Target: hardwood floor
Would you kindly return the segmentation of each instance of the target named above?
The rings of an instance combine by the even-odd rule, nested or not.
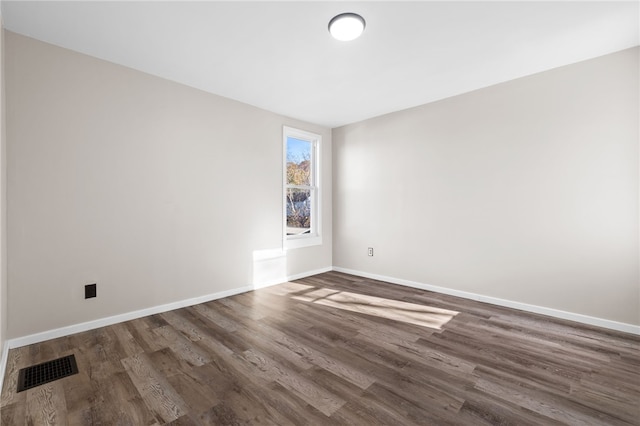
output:
[[[162,425],[241,425],[245,424],[372,425],[557,425],[640,425],[640,337],[425,291],[402,287],[334,272],[330,272],[305,279],[198,305],[11,350],[0,400],[2,425]],[[74,353],[80,373],[16,394],[18,369]]]

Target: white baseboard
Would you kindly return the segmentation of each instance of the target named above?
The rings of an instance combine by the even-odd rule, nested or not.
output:
[[[332,271],[331,267],[324,268],[305,272],[285,277],[279,280],[272,280],[268,282],[263,282],[211,294],[170,303],[121,314],[50,330],[8,340],[5,345],[5,349],[20,347],[102,327],[147,316],[169,311],[239,294],[256,289],[263,288],[289,281],[298,279],[314,275],[325,272]]]
[[[610,329],[637,335],[640,335],[640,326],[608,320],[570,312],[493,297],[442,287],[407,280],[339,267],[334,267],[333,270],[335,271],[391,283],[435,292],[506,307],[549,316],[581,323]]]
[[[358,276],[440,293],[535,313],[634,334],[640,336],[640,326],[633,325],[574,313],[482,295],[385,276],[339,267],[326,267],[260,283],[175,302],[68,326],[8,340],[4,345],[0,361],[0,387],[4,376],[9,349],[20,347],[101,327],[202,303],[242,293],[249,291],[303,278],[333,270]]]
[[[24,346],[89,330],[143,317],[198,304],[242,293],[247,291],[254,290],[252,285],[224,291],[198,297],[152,307],[130,312],[72,325],[8,340],[10,349]]]
[[[325,268],[317,269],[315,270],[302,273],[289,276],[288,276],[286,281],[292,281],[304,278],[322,273],[328,272],[334,270],[333,267],[327,267]]]
[[[8,342],[4,342],[1,349],[0,360],[0,392],[3,388],[3,383],[6,370],[6,366],[8,361],[8,355],[9,347]]]
[[[293,281],[299,279],[322,273],[328,272],[334,269],[331,267],[327,267],[323,268],[305,272],[298,274],[291,275],[284,277],[275,279],[271,279],[257,283],[252,286],[252,289],[258,289],[267,287],[275,285],[289,281]]]

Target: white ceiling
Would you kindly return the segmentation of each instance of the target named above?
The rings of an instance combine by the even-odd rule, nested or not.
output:
[[[508,2],[265,2],[112,2],[80,1],[66,2],[2,1],[2,12],[5,28],[12,31],[292,117],[327,126],[334,127],[422,104],[531,74],[639,45],[639,2],[577,2],[573,1],[535,2],[512,1]],[[327,30],[329,19],[341,12],[357,12],[365,18],[367,26],[362,37],[352,42],[340,42],[332,39]]]

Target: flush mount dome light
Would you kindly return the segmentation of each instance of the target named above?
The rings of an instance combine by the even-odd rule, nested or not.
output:
[[[329,31],[334,38],[341,41],[350,41],[359,37],[365,29],[365,20],[360,15],[353,13],[344,13],[336,16],[329,21]]]

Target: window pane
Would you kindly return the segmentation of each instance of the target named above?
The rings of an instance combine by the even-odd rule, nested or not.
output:
[[[311,190],[306,189],[294,189],[288,188],[286,191],[286,197],[287,235],[299,235],[309,233],[311,228],[311,215],[312,203]]]
[[[288,137],[287,140],[287,150],[286,154],[287,162],[287,184],[294,185],[311,185],[310,176],[311,178],[311,160],[312,146],[311,142]]]

